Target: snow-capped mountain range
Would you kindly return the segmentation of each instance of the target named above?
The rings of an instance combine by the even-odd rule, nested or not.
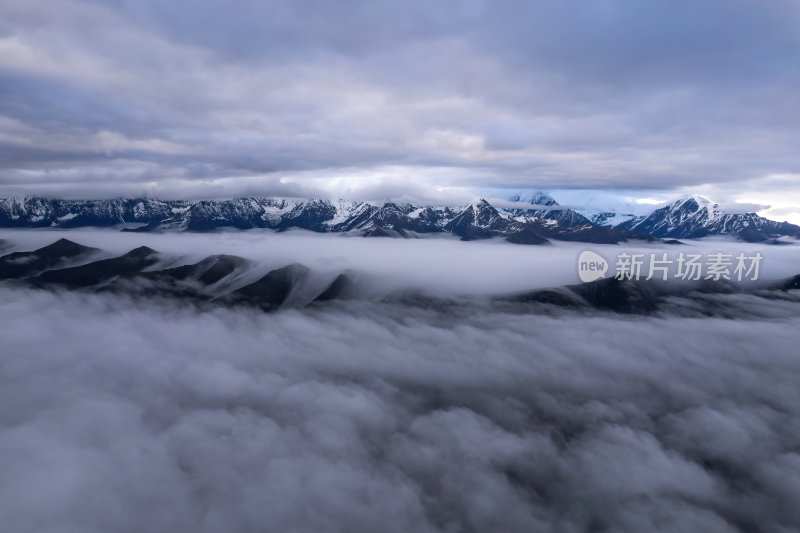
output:
[[[745,241],[758,242],[781,236],[789,236],[800,237],[800,227],[786,222],[777,222],[760,216],[755,213],[725,213],[719,205],[699,196],[686,196],[654,211],[649,215],[630,218],[618,224],[618,228],[644,232],[663,238],[700,238],[712,235],[732,235]]]
[[[725,213],[715,204],[701,197],[686,197],[643,216],[606,211],[592,212],[560,206],[550,195],[536,191],[522,191],[500,201],[481,199],[464,206],[424,206],[392,202],[365,202],[344,200],[263,198],[238,198],[230,200],[166,201],[153,199],[67,200],[33,197],[0,199],[0,227],[50,227],[71,228],[88,226],[119,227],[126,231],[209,231],[221,228],[267,228],[280,231],[295,228],[319,232],[347,232],[366,236],[405,237],[448,232],[465,240],[503,237],[512,242],[523,244],[542,244],[551,239],[603,243],[614,243],[630,239],[674,238],[697,238],[712,235],[728,235],[749,241],[768,241],[784,236],[800,237],[800,226],[766,219],[754,213],[740,214]]]

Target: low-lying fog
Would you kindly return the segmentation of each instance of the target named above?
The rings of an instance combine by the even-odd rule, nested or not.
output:
[[[273,268],[297,262],[319,271],[339,271],[353,269],[384,280],[387,284],[408,285],[433,291],[481,294],[507,292],[580,282],[577,272],[578,257],[583,250],[594,250],[607,259],[613,272],[617,254],[622,252],[667,253],[672,257],[681,252],[694,253],[762,254],[761,279],[780,279],[800,273],[800,243],[788,240],[786,245],[752,244],[717,238],[685,242],[685,246],[656,243],[624,243],[620,245],[604,245],[560,242],[545,246],[517,245],[498,240],[465,242],[449,237],[429,237],[417,239],[368,238],[338,234],[319,234],[300,230],[278,233],[268,230],[236,231],[213,233],[130,233],[111,230],[84,229],[72,230],[5,230],[0,230],[0,239],[8,240],[16,250],[29,250],[49,244],[62,237],[117,254],[145,245],[164,253],[190,256],[186,260],[196,260],[208,255],[222,253],[242,256]]]
[[[18,533],[216,532],[589,532],[786,532],[800,530],[800,303],[794,298],[772,300],[733,294],[738,306],[763,305],[743,319],[620,316],[610,313],[508,314],[476,303],[471,313],[457,314],[378,302],[348,301],[268,313],[245,308],[213,307],[200,311],[177,300],[131,299],[120,295],[34,290],[0,282],[0,530]],[[0,236],[22,249],[33,249],[62,237],[117,253],[145,244],[166,253],[201,255],[224,252],[281,265],[295,260],[319,268],[355,268],[391,279],[460,291],[497,292],[577,281],[576,254],[587,248],[614,255],[624,248],[565,244],[543,247],[436,239],[392,240],[255,232],[145,235],[97,231],[3,231]],[[798,274],[798,246],[759,246],[716,241],[687,244],[687,248],[763,252],[765,269],[771,278]]]
[[[430,311],[363,302],[273,313],[219,308],[203,313],[173,305],[100,296],[0,288],[0,318],[3,330],[0,376],[0,522],[4,530],[16,532],[162,532],[337,531],[348,532],[503,531],[704,531],[793,531],[800,527],[800,387],[800,309],[787,307],[785,317],[765,321],[516,315],[482,312],[458,320]]]

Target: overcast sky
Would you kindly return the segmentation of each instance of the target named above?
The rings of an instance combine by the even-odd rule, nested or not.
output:
[[[329,195],[379,199],[389,197],[462,197],[484,189],[536,188],[600,192],[610,198],[658,200],[697,191],[722,202],[750,202],[772,207],[761,211],[775,218],[800,220],[800,2],[789,0],[674,0],[666,3],[623,0],[482,1],[478,0],[292,1],[153,1],[0,0],[0,195],[47,194],[76,197],[147,194],[164,197],[227,197],[240,194]]]

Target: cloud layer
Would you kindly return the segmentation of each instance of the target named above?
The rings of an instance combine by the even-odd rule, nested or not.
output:
[[[760,253],[764,257],[759,271],[761,280],[775,281],[797,275],[800,271],[800,246],[789,244],[779,246],[738,242],[723,238],[688,241],[680,248],[660,243],[644,243],[613,245],[559,242],[542,247],[519,246],[500,240],[474,241],[464,242],[451,237],[411,239],[378,239],[298,231],[276,233],[270,230],[256,230],[210,233],[133,233],[94,229],[56,230],[20,230],[0,228],[0,241],[6,240],[11,251],[30,251],[50,244],[61,238],[104,250],[112,256],[118,256],[140,246],[149,246],[182,265],[196,262],[212,254],[237,255],[256,262],[265,269],[278,268],[294,262],[306,265],[313,270],[335,275],[347,270],[362,273],[377,281],[382,291],[405,287],[414,287],[445,296],[498,294],[579,283],[578,258],[583,250],[593,250],[609,262],[611,276],[616,271],[617,255],[624,253],[645,254],[645,261],[649,261],[650,253],[666,254],[674,261],[679,253],[707,255],[717,253],[754,255]]]
[[[680,1],[661,6],[626,0],[583,2],[383,2],[258,2],[232,8],[224,2],[107,2],[60,0],[26,3],[0,0],[0,187],[4,194],[45,193],[78,196],[149,193],[164,196],[230,196],[236,194],[304,194],[310,192],[373,197],[443,188],[542,186],[669,189],[707,185],[728,200],[780,176],[800,174],[794,139],[798,138],[798,5],[794,2]]]
[[[800,488],[798,365],[795,348],[800,340],[800,309],[768,322],[745,320],[532,316],[482,312],[455,319],[447,314],[363,302],[273,315],[218,309],[201,314],[189,309],[83,295],[1,289],[0,318],[5,328],[0,375],[0,521],[13,531],[452,531],[790,531],[800,526],[795,496]]]

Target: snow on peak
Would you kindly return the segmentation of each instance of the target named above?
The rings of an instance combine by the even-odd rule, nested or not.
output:
[[[550,206],[558,204],[552,196],[547,193],[541,191],[527,190],[526,191],[522,191],[512,194],[508,199],[512,202],[518,202],[537,205],[543,205]]]
[[[691,201],[693,201],[697,204],[699,209],[706,207],[711,207],[717,205],[701,195],[697,195],[685,194],[670,204],[672,208],[678,208]]]
[[[718,204],[702,196],[696,195],[684,195],[669,205],[671,211],[678,211],[687,212],[685,207],[691,207],[693,203],[697,208],[693,208],[691,213],[687,213],[687,216],[693,217],[701,214],[710,221],[718,220],[725,214]]]

